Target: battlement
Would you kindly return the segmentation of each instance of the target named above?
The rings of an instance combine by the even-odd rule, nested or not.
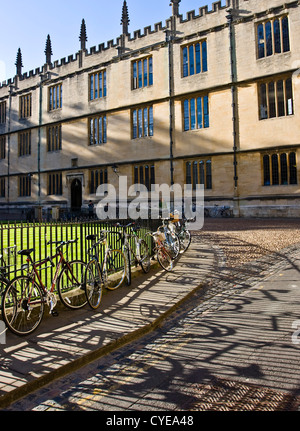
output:
[[[186,18],[179,14],[177,18],[180,25],[206,18],[206,26],[210,24],[207,20],[211,20],[211,26],[212,28],[215,22],[222,20],[227,8],[245,8],[249,10],[250,7],[256,5],[257,0],[220,0],[212,3],[210,10],[208,6],[199,7],[198,12],[194,10],[186,12]],[[165,40],[165,36],[163,32],[171,27],[171,17],[165,21],[165,25],[161,22],[154,24],[153,29],[151,25],[144,28],[143,31],[140,29],[134,31],[133,34],[129,33],[125,38],[125,45],[139,40],[143,38],[150,37],[156,34],[162,33],[162,40]],[[121,46],[123,36],[121,35],[115,40],[109,40],[106,44],[102,43],[97,46],[89,47],[91,48],[84,53],[88,57],[105,52],[108,53],[109,50],[113,50],[111,57],[113,59],[116,55],[116,49]],[[47,70],[51,70],[61,68],[77,61],[81,52],[79,52],[57,60],[46,66]],[[20,81],[34,77],[44,72],[45,69],[45,65],[40,68],[27,72],[18,77]],[[0,83],[0,88],[12,85],[16,77]],[[152,42],[149,38],[149,42],[145,44],[150,46]],[[279,3],[281,0],[274,0],[274,3]],[[98,58],[96,62],[100,62]]]

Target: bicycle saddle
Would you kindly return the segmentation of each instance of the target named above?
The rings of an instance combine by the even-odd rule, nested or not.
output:
[[[18,251],[18,254],[24,256],[28,256],[34,251],[33,247],[32,249],[26,249]]]
[[[86,236],[87,241],[88,240],[91,240],[95,241],[97,238],[98,237],[94,234],[90,234]]]

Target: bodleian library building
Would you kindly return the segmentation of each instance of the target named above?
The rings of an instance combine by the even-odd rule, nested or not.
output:
[[[79,52],[54,62],[50,34],[46,40],[44,65],[32,71],[23,73],[21,48],[17,51],[15,76],[0,84],[0,209],[1,217],[37,217],[50,213],[54,219],[64,211],[84,211],[90,201],[97,203],[96,187],[106,183],[118,187],[120,176],[127,176],[128,185],[143,184],[150,190],[152,184],[190,184],[194,190],[197,184],[204,184],[205,208],[225,205],[231,208],[235,217],[299,217],[300,211],[300,80],[300,0],[227,0],[225,5],[219,1],[189,12],[184,16],[180,14],[180,0],[170,2],[170,17],[164,21],[129,33],[130,1],[124,1],[121,16],[121,33],[118,38],[87,49],[88,33],[84,19],[79,24]]]

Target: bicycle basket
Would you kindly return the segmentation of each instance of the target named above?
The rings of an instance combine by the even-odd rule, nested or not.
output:
[[[153,234],[154,238],[154,239],[157,243],[157,241],[163,241],[161,242],[165,241],[166,237],[164,232],[158,230],[158,231]]]

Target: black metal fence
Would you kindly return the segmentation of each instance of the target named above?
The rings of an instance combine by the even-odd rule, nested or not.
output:
[[[88,251],[91,244],[86,238],[87,235],[94,234],[99,237],[101,230],[116,230],[116,223],[124,224],[128,224],[131,220],[117,221],[105,221],[93,220],[91,221],[66,222],[30,223],[12,223],[0,224],[0,267],[7,266],[9,271],[9,278],[12,278],[21,273],[23,264],[26,263],[26,257],[18,255],[18,251],[25,249],[33,249],[32,257],[35,262],[40,261],[55,254],[55,245],[50,243],[60,241],[67,241],[73,239],[77,239],[76,243],[68,245],[68,256],[69,260],[78,259],[88,262],[89,258]],[[147,231],[155,230],[159,224],[157,220],[140,220],[136,223],[141,228],[137,230],[138,236],[143,237]],[[46,268],[42,278],[45,285],[49,284],[53,278],[55,268]],[[109,244],[113,248],[120,248],[121,246],[116,235],[108,235]],[[148,245],[152,251],[152,241],[150,236],[148,236]]]

